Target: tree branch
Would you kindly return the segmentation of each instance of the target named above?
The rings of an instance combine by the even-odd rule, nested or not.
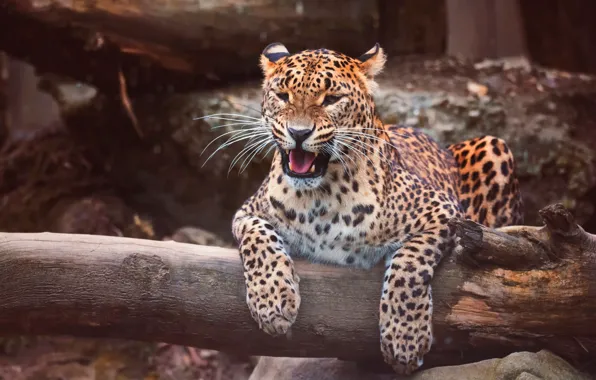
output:
[[[377,3],[354,0],[302,0],[300,9],[292,2],[281,0],[230,0],[215,2],[192,0],[150,1],[140,0],[118,1],[109,0],[81,1],[66,1],[0,0],[0,24],[8,33],[0,33],[0,49],[32,64],[40,70],[63,75],[92,84],[105,92],[119,93],[118,72],[122,69],[130,94],[161,90],[168,91],[190,90],[259,76],[258,56],[271,39],[282,41],[292,50],[324,45],[356,56],[368,50],[376,37]]]
[[[178,243],[86,235],[1,233],[0,241],[0,332],[7,334],[60,334],[158,341],[259,355],[282,356],[335,357],[352,360],[380,360],[377,325],[378,305],[383,269],[379,266],[370,271],[341,268],[297,262],[301,283],[302,305],[290,338],[273,338],[258,330],[245,305],[244,283],[240,261],[235,250]],[[465,244],[457,257],[471,256],[478,265],[471,267],[446,259],[433,279],[435,342],[424,367],[476,361],[521,350],[537,351],[544,348],[575,362],[593,358],[596,348],[596,273],[594,236],[584,232],[560,205],[542,210],[547,226],[540,228],[521,226],[494,231],[460,220],[452,221]],[[528,253],[530,259],[525,260],[520,252]]]
[[[525,269],[540,268],[544,269],[560,264],[560,260],[567,258],[574,259],[579,252],[594,251],[596,240],[594,235],[586,233],[576,222],[572,214],[560,204],[554,204],[546,207],[539,212],[546,225],[542,227],[518,226],[505,227],[498,230],[491,229],[469,220],[454,219],[449,222],[451,226],[455,227],[459,238],[458,242],[460,246],[456,252],[460,253],[459,258],[466,262],[489,264],[494,264],[501,267],[520,270]]]

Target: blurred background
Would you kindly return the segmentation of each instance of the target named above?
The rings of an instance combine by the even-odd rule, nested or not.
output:
[[[219,0],[118,1],[0,0],[0,231],[86,233],[229,246],[231,242],[230,222],[235,209],[258,187],[268,169],[270,157],[256,157],[244,172],[228,168],[242,146],[231,146],[204,164],[217,142],[201,153],[211,140],[235,126],[211,130],[222,122],[193,119],[222,111],[259,116],[260,99],[258,55],[269,42],[282,42],[292,51],[323,46],[357,57],[379,42],[390,58],[381,77],[377,105],[385,122],[419,126],[445,144],[488,133],[507,139],[515,154],[524,198],[527,225],[541,224],[536,211],[550,203],[560,202],[570,209],[587,231],[596,232],[596,179],[594,149],[596,137],[596,2],[585,0]],[[5,339],[0,342],[0,379],[248,379],[253,363],[250,359],[217,352],[162,344],[66,338],[29,337]]]

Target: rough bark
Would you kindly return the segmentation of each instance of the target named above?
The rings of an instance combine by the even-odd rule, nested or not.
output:
[[[244,284],[240,262],[234,250],[177,243],[85,235],[2,233],[0,237],[0,331],[12,334],[66,334],[78,336],[113,337],[166,342],[261,355],[280,356],[335,357],[352,360],[374,360],[380,357],[377,331],[378,299],[382,278],[382,267],[370,271],[346,269],[298,262],[303,302],[290,338],[273,338],[258,330],[245,305]],[[465,265],[454,258],[443,263],[434,279],[435,343],[426,360],[426,367],[476,361],[522,350],[535,351],[545,348],[574,362],[593,359],[596,348],[596,314],[595,271],[596,237],[585,232],[562,205],[542,209],[546,227],[511,227],[498,231],[485,228],[469,221],[453,220],[463,248],[456,255],[477,265]],[[519,262],[519,252],[523,252],[528,259]]]
[[[593,21],[596,10],[596,2],[580,0],[542,0],[539,5],[531,1],[518,1],[524,22],[525,30],[528,40],[528,49],[534,61],[547,66],[556,67],[570,71],[596,73],[596,67],[596,25]]]
[[[118,71],[122,70],[130,92],[153,90],[160,87],[171,91],[225,83],[230,79],[239,79],[258,75],[258,55],[273,38],[283,42],[292,50],[324,46],[359,56],[374,44],[377,34],[377,10],[375,2],[363,2],[356,0],[333,0],[322,2],[311,0],[292,2],[280,0],[236,0],[216,1],[182,0],[159,2],[136,0],[123,2],[108,0],[67,2],[55,0],[41,2],[30,0],[3,0],[4,6],[0,6],[0,25],[12,33],[0,33],[0,50],[33,63],[41,70],[65,74],[82,81],[93,84],[106,91],[119,92]]]
[[[446,0],[448,33],[447,34],[447,55],[458,55],[474,59],[526,55],[526,43],[523,25],[519,7],[518,0]]]
[[[379,0],[379,42],[390,57],[412,54],[433,55],[441,55],[445,52],[446,38],[446,25],[445,2],[433,0]]]
[[[0,148],[3,145],[8,135],[9,122],[8,111],[8,96],[7,92],[8,70],[8,59],[5,53],[0,52]]]

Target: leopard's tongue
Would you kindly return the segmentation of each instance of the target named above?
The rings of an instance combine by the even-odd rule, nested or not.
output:
[[[316,157],[314,153],[302,150],[303,149],[294,149],[290,150],[289,157],[289,166],[290,170],[296,173],[303,174],[307,173],[312,165]]]

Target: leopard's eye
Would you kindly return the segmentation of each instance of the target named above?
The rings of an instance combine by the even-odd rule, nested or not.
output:
[[[343,96],[341,95],[326,95],[322,103],[322,106],[328,106],[334,104],[340,100]]]
[[[289,100],[289,94],[287,93],[281,92],[277,92],[276,95],[278,98],[284,102],[288,102]]]

